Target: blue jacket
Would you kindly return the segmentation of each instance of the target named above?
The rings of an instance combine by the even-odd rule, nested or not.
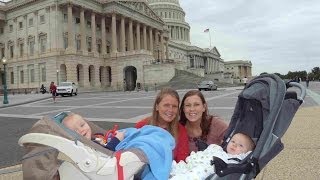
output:
[[[137,148],[143,151],[147,157],[150,165],[146,167],[142,175],[142,179],[149,180],[165,180],[169,179],[169,175],[171,168],[173,157],[172,153],[175,146],[175,141],[171,134],[167,131],[161,128],[155,126],[147,125],[139,129],[133,128],[128,128],[124,129],[125,131],[125,136],[124,140],[119,143],[116,147],[116,150],[123,150],[133,148]]]

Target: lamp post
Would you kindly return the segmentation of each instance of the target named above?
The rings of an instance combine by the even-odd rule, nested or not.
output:
[[[158,58],[157,59],[157,63],[160,63],[160,48],[158,44],[157,48]]]
[[[3,56],[2,61],[4,68],[4,76],[3,80],[4,78],[3,87],[3,92],[4,96],[3,100],[3,104],[7,104],[9,103],[8,100],[7,83],[6,85],[6,61],[7,61],[5,57],[4,58]]]
[[[58,69],[56,70],[57,74],[57,87],[59,84],[59,70]]]

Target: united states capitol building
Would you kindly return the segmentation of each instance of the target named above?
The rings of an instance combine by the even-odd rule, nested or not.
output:
[[[0,3],[0,57],[6,59],[6,80],[9,90],[13,90],[39,88],[43,83],[46,87],[52,82],[73,81],[82,89],[104,89],[115,90],[124,88],[128,90],[134,90],[138,84],[144,87],[155,83],[159,84],[167,82],[175,75],[176,70],[183,70],[200,76],[225,82],[232,82],[245,76],[250,77],[252,65],[250,61],[224,61],[216,47],[205,49],[194,46],[190,43],[190,26],[185,20],[186,14],[179,4],[179,0],[49,0],[13,0]],[[3,77],[3,68],[1,64],[1,77]]]

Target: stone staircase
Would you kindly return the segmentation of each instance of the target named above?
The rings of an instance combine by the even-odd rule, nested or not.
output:
[[[167,83],[162,84],[158,86],[157,85],[157,89],[161,89],[163,87],[170,87],[174,89],[197,89],[197,84],[204,80],[211,80],[215,82],[218,86],[218,88],[221,87],[232,87],[239,86],[239,84],[233,84],[215,81],[212,79],[205,77],[201,77],[186,71],[176,69],[176,72],[174,77]]]

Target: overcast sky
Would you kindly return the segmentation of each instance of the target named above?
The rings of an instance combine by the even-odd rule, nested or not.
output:
[[[191,28],[191,44],[207,49],[210,45],[209,33],[204,33],[205,29],[210,28],[211,44],[217,48],[225,61],[236,60],[250,60],[253,64],[253,75],[257,75],[263,72],[273,73],[278,72],[282,74],[286,74],[290,71],[300,71],[305,70],[309,73],[313,67],[320,67],[320,0],[281,0],[277,1],[263,0],[234,0],[230,1],[226,0],[180,0],[180,4],[186,14],[186,20],[189,24]]]

